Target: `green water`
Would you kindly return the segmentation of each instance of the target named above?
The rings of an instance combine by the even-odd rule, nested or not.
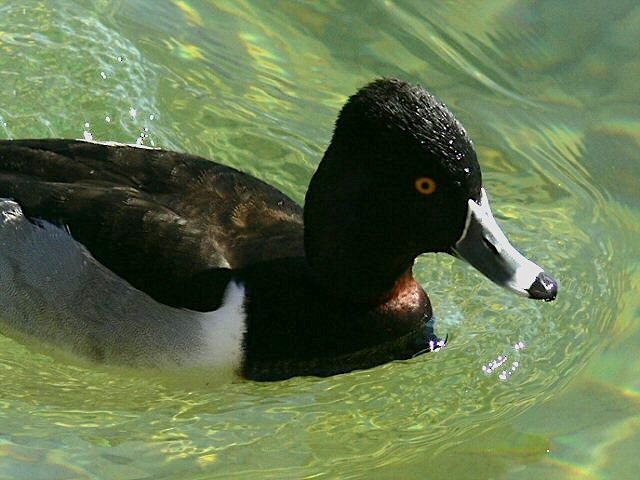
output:
[[[420,259],[415,272],[430,294],[438,319],[437,332],[449,334],[450,345],[438,353],[327,379],[299,378],[272,384],[237,382],[216,387],[176,384],[170,378],[65,365],[0,336],[0,479],[208,479],[212,478],[469,479],[635,479],[640,465],[640,271],[639,267],[640,203],[640,52],[640,8],[635,1],[486,1],[456,2],[330,1],[42,1],[0,2],[0,137],[77,137],[134,142],[187,151],[236,166],[266,180],[301,202],[308,182],[328,142],[337,111],[347,96],[376,76],[391,75],[422,84],[446,102],[474,138],[494,210],[513,242],[560,281],[559,299],[550,305],[525,300],[499,289],[453,258],[433,255]],[[489,374],[485,367],[502,356],[508,360]]]

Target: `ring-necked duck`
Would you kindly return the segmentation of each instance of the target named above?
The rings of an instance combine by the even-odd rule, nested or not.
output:
[[[56,139],[0,141],[0,221],[0,332],[56,351],[109,364],[162,368],[224,365],[251,379],[268,380],[300,375],[329,375],[410,357],[439,345],[427,323],[432,314],[429,298],[411,274],[415,257],[426,252],[447,252],[465,260],[497,284],[533,299],[554,300],[557,282],[512,247],[494,220],[482,185],[480,169],[471,140],[448,108],[422,88],[394,79],[380,79],[364,87],[348,100],[337,119],[333,138],[308,188],[304,210],[280,191],[240,171],[188,154],[119,144]]]

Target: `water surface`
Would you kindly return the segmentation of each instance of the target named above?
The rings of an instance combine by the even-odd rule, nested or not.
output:
[[[398,2],[96,1],[0,2],[0,137],[69,137],[136,142],[198,154],[243,169],[275,185],[299,202],[330,138],[336,113],[349,94],[375,77],[394,76],[422,84],[448,104],[475,141],[494,210],[513,243],[560,280],[559,300],[547,305],[512,296],[450,257],[433,255],[419,259],[415,273],[430,294],[438,319],[438,332],[451,338],[447,349],[408,361],[325,379],[301,378],[270,384],[239,381],[221,386],[176,384],[171,379],[64,364],[0,336],[0,478],[22,479],[119,478],[299,478],[614,479],[636,478],[640,440],[640,356],[639,249],[640,119],[638,115],[640,9],[634,1],[583,1],[567,4],[550,1]]]

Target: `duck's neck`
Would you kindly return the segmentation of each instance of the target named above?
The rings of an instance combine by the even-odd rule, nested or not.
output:
[[[339,244],[339,236],[334,236],[326,241],[331,242],[327,248],[320,247],[308,249],[307,258],[315,280],[334,296],[346,299],[351,302],[373,307],[380,306],[397,297],[401,297],[406,289],[414,290],[417,285],[412,274],[413,259],[390,257],[366,244],[359,249],[350,247],[345,244]],[[314,241],[308,240],[310,245]],[[367,251],[363,252],[364,247]]]
[[[380,224],[380,213],[372,209],[367,185],[357,183],[366,175],[352,174],[346,177],[335,172],[336,164],[331,161],[331,148],[312,179],[306,196],[304,214],[305,229],[304,236],[305,252],[315,280],[334,295],[357,303],[375,306],[383,304],[399,293],[399,289],[406,287],[413,281],[412,268],[416,254],[400,243],[394,235],[393,226]]]

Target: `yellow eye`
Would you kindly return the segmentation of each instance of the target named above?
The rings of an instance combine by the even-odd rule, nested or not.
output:
[[[437,185],[433,179],[429,177],[421,177],[416,179],[414,184],[417,191],[421,194],[426,195],[430,195],[434,193],[436,189]]]

